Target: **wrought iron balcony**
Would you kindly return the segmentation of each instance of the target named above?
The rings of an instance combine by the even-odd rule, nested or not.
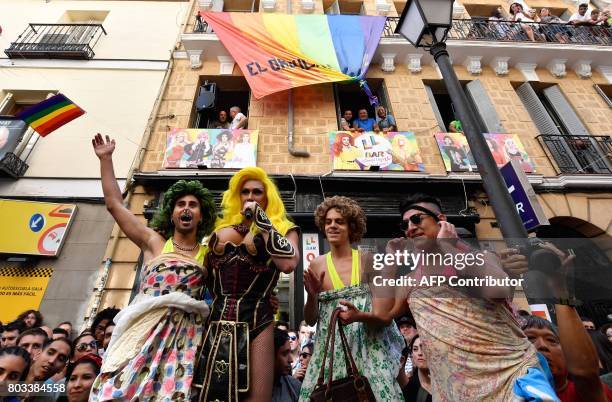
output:
[[[4,51],[9,58],[22,58],[69,59],[92,59],[95,54],[93,49],[102,35],[107,33],[101,24],[45,24],[31,23],[10,47]]]
[[[537,137],[547,150],[549,155],[556,163],[559,173],[582,174],[612,174],[612,140],[610,136],[585,136],[563,135],[541,135]]]
[[[193,33],[213,33],[212,29],[204,19],[195,17],[197,18],[196,19],[194,26]]]
[[[7,152],[0,160],[0,175],[4,174],[16,179],[24,175],[29,166],[26,162],[22,161],[18,156],[11,152]]]
[[[612,29],[601,26],[577,26],[568,24],[550,23],[536,23],[501,21],[491,21],[481,18],[461,19],[453,20],[453,25],[448,35],[448,40],[466,40],[489,41],[516,42],[547,43],[612,46]],[[400,36],[394,33],[398,23],[399,17],[387,17],[382,37],[390,38]],[[532,32],[534,41],[529,40]]]

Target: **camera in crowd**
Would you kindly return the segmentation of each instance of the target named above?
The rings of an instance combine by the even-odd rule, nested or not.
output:
[[[550,275],[554,273],[562,263],[557,254],[541,246],[546,243],[541,239],[536,237],[526,238],[525,243],[515,246],[519,249],[519,253],[527,257],[529,265],[529,269],[539,271],[545,274]]]

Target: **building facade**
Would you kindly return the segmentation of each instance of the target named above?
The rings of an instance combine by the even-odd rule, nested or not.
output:
[[[345,195],[356,199],[368,213],[368,232],[362,245],[381,247],[388,239],[399,236],[397,209],[401,197],[416,192],[427,192],[441,198],[451,221],[463,229],[464,235],[482,242],[502,238],[479,176],[470,169],[448,169],[435,134],[445,133],[455,116],[439,72],[429,55],[393,33],[405,2],[378,0],[292,0],[268,0],[245,2],[234,0],[201,0],[190,3],[190,22],[181,35],[181,46],[173,54],[173,66],[156,114],[152,116],[153,128],[141,163],[136,168],[128,198],[130,210],[148,220],[154,211],[160,195],[176,179],[198,179],[219,199],[235,169],[220,169],[209,166],[175,165],[168,169],[169,137],[184,129],[207,129],[220,111],[238,105],[248,117],[248,130],[257,130],[257,165],[274,176],[290,214],[303,229],[303,249],[318,253],[328,251],[324,241],[313,223],[313,210],[326,196]],[[610,284],[612,179],[611,142],[612,42],[607,31],[567,26],[568,40],[543,26],[532,43],[526,35],[522,24],[486,21],[497,6],[507,11],[509,3],[492,0],[464,0],[454,6],[454,21],[447,45],[457,74],[488,133],[511,134],[520,141],[533,166],[527,175],[552,226],[538,232],[540,236],[586,237],[598,245],[597,254],[604,257],[598,277]],[[367,76],[368,84],[397,122],[398,131],[414,133],[420,157],[418,171],[346,170],[335,168],[331,158],[330,133],[338,132],[343,111],[371,107],[356,84],[324,84],[302,87],[256,99],[251,95],[245,78],[211,28],[196,16],[200,10],[258,13],[387,15],[385,29]],[[112,260],[102,296],[103,306],[125,306],[133,294],[135,273],[133,267],[139,263],[139,249],[119,233],[113,233],[108,252]],[[281,279],[281,307],[295,324],[301,319],[303,262],[292,276]],[[568,16],[576,11],[577,4],[557,0],[526,2],[525,8],[549,7],[554,14]],[[602,299],[586,306],[584,311],[602,321],[611,311],[609,303]],[[517,297],[520,306],[526,305],[520,292]]]
[[[10,216],[24,215],[16,220],[16,225],[24,225],[26,234],[40,235],[47,232],[46,221],[42,228],[28,227],[28,208],[38,211],[41,205],[28,202],[48,202],[70,207],[72,214],[63,236],[63,246],[55,256],[8,246],[0,254],[0,286],[5,290],[17,285],[30,286],[28,282],[41,266],[46,268],[47,279],[30,298],[3,293],[2,305],[15,305],[10,312],[5,311],[0,319],[6,323],[21,308],[40,309],[49,326],[68,319],[79,326],[88,315],[88,308],[96,310],[99,303],[89,304],[107,256],[107,243],[115,224],[104,206],[100,180],[99,162],[92,150],[91,140],[97,132],[116,137],[120,144],[115,153],[115,173],[123,192],[134,162],[140,159],[142,141],[151,130],[150,118],[171,68],[171,55],[187,20],[189,3],[173,1],[2,1],[0,12],[3,17],[0,44],[4,56],[0,58],[0,115],[3,122],[9,122],[23,109],[61,92],[87,113],[43,138],[27,126],[0,153],[0,198],[22,201],[3,204],[4,213]],[[4,226],[1,235],[4,240],[19,235],[20,228]]]

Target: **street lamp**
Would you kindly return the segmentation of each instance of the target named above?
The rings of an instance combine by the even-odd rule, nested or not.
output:
[[[459,119],[462,124],[466,138],[473,155],[483,182],[483,186],[490,201],[503,236],[507,240],[515,242],[528,236],[504,181],[483,135],[484,129],[480,129],[475,113],[471,107],[454,71],[444,42],[452,25],[452,16],[453,0],[408,0],[400,18],[395,32],[400,34],[416,47],[421,47],[429,51],[439,67],[444,82]]]

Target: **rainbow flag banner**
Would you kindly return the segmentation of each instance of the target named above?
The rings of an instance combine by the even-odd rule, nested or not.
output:
[[[341,15],[294,15],[255,13],[232,13],[202,12],[203,16],[239,66],[248,82],[254,97],[259,99],[267,95],[292,88],[321,83],[363,79],[377,47],[384,27],[385,17]]]
[[[21,112],[16,116],[24,121],[32,127],[40,136],[44,137],[55,130],[82,115],[86,112],[61,93],[56,95],[28,108]]]

